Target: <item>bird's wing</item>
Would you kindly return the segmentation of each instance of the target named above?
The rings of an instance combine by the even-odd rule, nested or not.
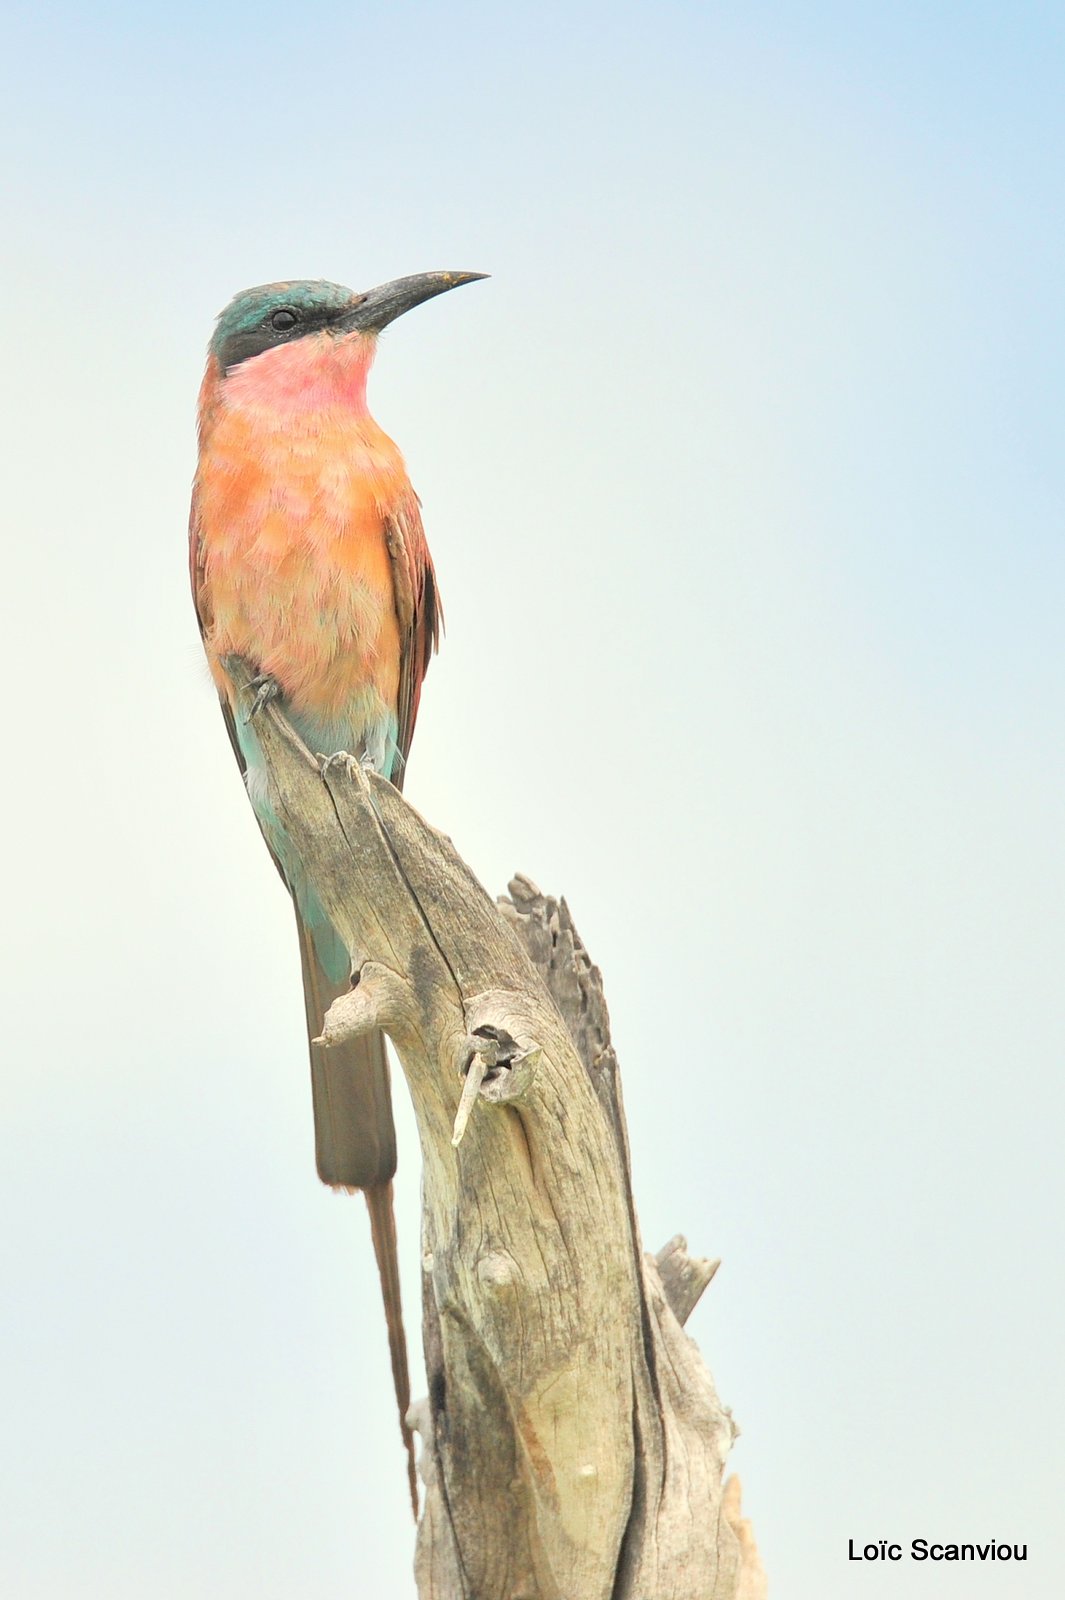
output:
[[[205,642],[212,618],[209,588],[206,581],[203,547],[199,529],[197,501],[194,489],[189,529],[189,561],[192,596],[201,635]],[[227,733],[243,780],[247,778],[247,764],[239,743],[233,708],[226,694],[219,688],[218,697]],[[264,840],[286,887],[290,888],[288,878],[273,846],[256,813]]]
[[[198,497],[194,487],[189,522],[189,574],[193,601],[202,637],[206,637],[212,618],[209,594],[206,582],[205,559],[200,527]]]
[[[201,636],[205,640],[212,621],[212,613],[209,588],[206,581],[205,560],[199,522],[197,498],[194,489],[189,525],[189,569],[191,590]],[[219,691],[219,698],[228,734],[242,777],[246,775],[246,762],[240,749],[232,709],[225,695]]]
[[[393,778],[397,787],[402,787],[405,764],[414,730],[422,683],[432,654],[437,648],[443,621],[432,562],[423,528],[418,499],[412,491],[402,504],[387,517],[385,532],[392,566],[396,610],[400,628],[401,662],[397,712],[398,727],[397,740],[401,759]]]

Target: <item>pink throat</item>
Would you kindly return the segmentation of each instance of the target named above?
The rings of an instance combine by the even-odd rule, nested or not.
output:
[[[323,333],[311,334],[265,352],[233,369],[222,382],[223,403],[240,409],[266,407],[277,413],[341,408],[363,415],[367,412],[366,382],[376,351],[376,336],[353,333],[339,338]]]

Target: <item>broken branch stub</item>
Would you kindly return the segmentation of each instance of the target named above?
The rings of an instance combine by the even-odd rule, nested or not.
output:
[[[350,762],[330,760],[320,769],[272,703],[257,712],[257,729],[279,817],[351,957],[357,985],[333,1005],[322,1030],[325,1044],[365,1028],[383,1028],[394,1041],[411,1092],[424,1158],[423,1258],[429,1398],[413,1410],[423,1444],[424,1503],[415,1566],[424,1600],[737,1600],[741,1546],[722,1500],[722,1467],[734,1429],[653,1265],[643,1257],[631,1202],[624,1120],[601,988],[562,904],[553,975],[530,943],[538,892],[524,880],[525,902],[497,909],[445,837],[428,826],[388,782]],[[586,988],[581,1024],[570,1022],[568,1002]]]

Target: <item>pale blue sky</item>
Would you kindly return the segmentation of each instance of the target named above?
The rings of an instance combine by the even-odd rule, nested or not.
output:
[[[0,1119],[0,1413],[0,1590],[18,1600],[278,1600],[323,1591],[411,1600],[410,1535],[363,1211],[316,1185],[291,918],[243,798],[201,661],[184,568],[193,407],[212,317],[236,288],[282,276],[327,276],[360,287],[423,268],[484,269],[493,280],[426,307],[388,332],[371,389],[373,408],[407,453],[441,578],[449,633],[427,685],[407,790],[495,892],[517,867],[566,896],[609,985],[647,1244],[680,1230],[726,1263],[691,1327],[744,1431],[734,1454],[777,1597],[827,1600],[906,1598],[1055,1600],[1065,1585],[1060,1509],[1062,910],[1062,330],[1065,11],[1041,5],[238,6],[20,5],[6,21],[0,113],[7,131],[4,428],[9,447],[3,682],[17,762],[7,786],[12,1010]],[[848,1537],[1027,1539],[1030,1562],[1015,1570],[848,1567]],[[417,1158],[408,1123],[399,1199],[412,1323],[417,1289]]]

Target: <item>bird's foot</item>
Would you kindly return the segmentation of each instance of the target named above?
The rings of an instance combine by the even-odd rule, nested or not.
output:
[[[328,755],[320,753],[316,754],[316,759],[320,773],[324,778],[332,772],[343,772],[349,775],[361,764],[356,758],[346,751],[338,751]]]
[[[273,677],[265,673],[259,673],[252,679],[249,687],[255,691],[253,702],[247,716],[246,721],[250,722],[259,714],[266,705],[281,697],[282,692],[279,684]]]
[[[362,749],[357,756],[344,751],[336,752],[328,756],[319,753],[316,757],[320,772],[324,777],[331,771],[342,770],[351,776],[357,769],[363,773],[378,772],[377,764],[372,754]]]

